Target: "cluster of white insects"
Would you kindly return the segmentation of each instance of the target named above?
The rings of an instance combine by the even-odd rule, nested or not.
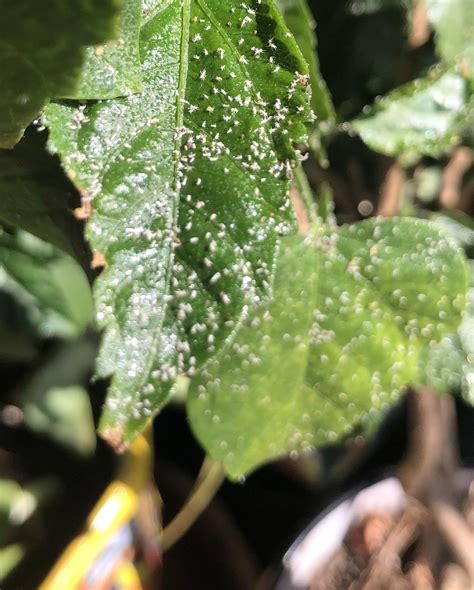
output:
[[[445,319],[462,311],[465,303],[463,295],[452,299],[449,295],[452,281],[457,279],[449,267],[454,245],[440,236],[427,235],[424,223],[410,220],[409,225],[381,221],[367,227],[354,225],[341,230],[335,241],[334,235],[325,237],[319,242],[320,262],[318,273],[322,279],[318,284],[316,301],[308,302],[312,317],[306,341],[305,334],[281,334],[282,341],[288,340],[294,349],[299,347],[302,355],[308,354],[308,363],[304,378],[304,393],[295,374],[295,385],[288,394],[288,400],[293,399],[293,410],[285,409],[287,421],[281,424],[276,435],[261,452],[261,457],[286,453],[289,449],[310,450],[313,445],[331,440],[352,428],[354,422],[389,405],[398,397],[402,388],[415,375],[418,356],[419,338],[435,343],[443,332]],[[249,390],[245,374],[249,365],[262,363],[267,338],[261,322],[255,322],[255,335],[250,345],[237,342],[228,348],[231,361],[232,382],[219,383],[226,375],[219,370],[217,361],[204,368],[197,388],[199,403],[195,404],[195,414],[202,412],[205,418],[199,422],[201,436],[208,430],[226,442],[245,452],[249,435],[232,438],[232,444],[228,443],[229,430],[227,424],[220,424],[219,415],[228,402],[221,402],[222,396],[240,398],[241,404],[232,406],[235,420],[241,407],[243,416],[248,406],[269,406],[268,422],[280,420],[276,408],[286,400],[283,392],[276,393],[264,388]],[[221,459],[240,468],[243,459],[236,453],[228,453],[227,446],[216,452]],[[412,251],[407,251],[405,230],[409,230],[414,245]],[[416,288],[411,283],[413,268],[418,268]],[[287,299],[288,310],[298,305],[298,299]],[[440,281],[437,293],[432,292],[432,283]],[[371,367],[362,361],[369,357],[376,367]],[[260,426],[254,424],[253,436],[257,436]],[[267,311],[263,321],[274,321]]]

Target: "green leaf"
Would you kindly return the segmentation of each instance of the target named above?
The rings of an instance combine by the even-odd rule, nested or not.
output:
[[[0,582],[4,580],[10,572],[14,570],[17,565],[21,562],[26,553],[26,549],[24,545],[20,543],[14,543],[0,548]]]
[[[457,331],[444,337],[441,341],[428,348],[423,355],[420,363],[426,382],[436,390],[441,393],[461,394],[470,404],[474,405],[474,287],[470,287],[469,296],[469,304],[467,312]]]
[[[105,41],[113,36],[122,0],[103,0],[93,3],[89,0],[50,0],[47,5],[36,0],[0,0],[0,86],[2,90],[0,98],[0,147],[10,148],[19,141],[25,128],[52,97],[59,96],[74,90],[83,60],[85,47]]]
[[[104,99],[130,95],[142,90],[141,77],[141,67],[139,51],[139,37],[142,9],[142,0],[123,0],[123,6],[118,34],[116,38],[102,45],[87,48],[84,65],[81,71],[77,88],[57,96],[57,97],[81,99]]]
[[[431,220],[435,223],[456,242],[465,251],[467,258],[474,259],[474,219],[469,215],[459,210],[454,209],[450,209],[432,215]]]
[[[89,284],[83,271],[72,258],[57,251],[51,246],[24,232],[19,232],[15,237],[4,232],[0,236],[0,289],[12,294],[17,301],[24,306],[29,321],[34,325],[41,336],[73,337],[82,333],[90,321],[92,312],[92,303]]]
[[[222,462],[231,477],[236,478],[272,457],[285,453],[293,436],[300,443],[299,434],[303,425],[306,408],[306,396],[302,388],[308,360],[310,327],[317,290],[317,270],[318,254],[314,245],[308,245],[302,236],[282,240],[274,284],[274,296],[271,302],[263,305],[254,305],[249,311],[235,339],[229,341],[219,354],[205,365],[197,378],[192,380],[187,399],[188,414],[195,434],[215,459]]]
[[[52,353],[35,371],[25,384],[12,395],[12,401],[22,409],[25,424],[33,430],[49,436],[61,445],[71,449],[82,455],[89,455],[94,451],[96,443],[95,428],[88,394],[83,385],[87,383],[93,370],[95,356],[97,351],[96,344],[86,337],[79,340],[63,344]]]
[[[293,34],[304,57],[309,66],[312,95],[311,106],[317,118],[316,122],[318,125],[322,122],[333,122],[335,115],[330,95],[325,82],[321,75],[317,50],[317,39],[315,31],[316,24],[305,0],[278,0],[278,4],[288,27]]]
[[[278,262],[273,302],[251,308],[243,327],[214,360],[210,361],[191,382],[188,397],[188,409],[192,428],[207,451],[223,464],[230,477],[237,478],[271,458],[334,440],[370,413],[384,408],[396,399],[404,385],[418,380],[417,359],[424,345],[438,339],[458,324],[465,304],[466,270],[462,253],[435,225],[425,221],[403,218],[386,220],[367,220],[352,226],[339,228],[337,235],[318,239],[318,246],[305,242],[284,242]]]
[[[374,150],[391,156],[397,156],[409,163],[423,155],[437,158],[452,148],[460,139],[464,121],[471,116],[468,111],[473,107],[468,102],[468,93],[467,82],[461,75],[451,70],[444,72],[436,72],[423,79],[416,80],[405,85],[385,96],[372,108],[368,110],[366,116],[353,121],[352,125],[366,143]]]
[[[25,313],[25,307],[16,300],[14,294],[5,290],[1,284],[4,280],[0,278],[0,362],[5,363],[27,363],[32,361],[38,353],[37,346],[39,338],[36,329],[28,320]]]
[[[470,288],[468,292],[468,306],[462,322],[457,331],[444,337],[439,343],[435,343],[425,350],[420,361],[420,366],[425,377],[425,381],[436,390],[442,393],[461,393],[469,403],[474,404],[474,263],[469,259]],[[443,228],[465,251],[468,256],[474,255],[474,226],[471,218],[459,212],[448,212],[433,216],[433,221]]]
[[[427,10],[428,19],[436,32],[436,46],[441,59],[448,63],[454,61],[460,63],[465,62],[465,67],[469,68],[469,75],[474,78],[474,12],[471,0],[423,0]]]
[[[403,385],[419,381],[417,360],[422,348],[432,341],[436,341],[458,325],[466,303],[467,271],[462,251],[437,227],[429,222],[409,218],[389,219],[372,219],[339,229],[335,249],[323,263],[317,311],[318,317],[313,328],[313,348],[305,381],[324,403],[322,408],[315,405],[314,442],[320,444],[345,432],[370,412],[379,411],[395,401]]]
[[[85,268],[89,262],[89,252],[83,236],[83,227],[74,217],[72,212],[77,192],[72,184],[65,176],[57,160],[45,150],[45,134],[40,134],[35,130],[27,133],[21,142],[11,150],[0,150],[0,222],[10,226],[21,228],[50,243],[76,258]]]
[[[288,195],[287,169],[297,157],[291,142],[302,140],[308,115],[307,68],[273,1],[267,0],[238,5],[228,0],[174,0],[166,3],[152,2],[143,20],[140,39],[144,93],[85,106],[51,104],[46,117],[51,129],[51,147],[61,155],[66,170],[85,197],[93,200],[93,214],[88,226],[88,237],[93,249],[103,254],[108,265],[94,286],[98,323],[106,332],[98,364],[98,375],[113,375],[100,429],[111,440],[130,442],[140,431],[147,419],[167,401],[175,375],[192,370],[215,352],[238,324],[244,307],[267,294],[272,281],[274,254],[278,238],[294,226]]]

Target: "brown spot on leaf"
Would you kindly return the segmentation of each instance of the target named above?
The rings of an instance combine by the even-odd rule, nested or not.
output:
[[[78,207],[73,210],[73,214],[75,218],[82,221],[88,219],[90,216],[90,212],[86,211],[83,207]]]
[[[81,207],[74,209],[73,213],[76,219],[83,220],[90,218],[92,211],[92,197],[87,193],[81,192]]]
[[[293,206],[298,223],[299,231],[300,234],[305,234],[309,231],[310,227],[310,222],[308,214],[305,205],[299,192],[296,187],[292,187],[290,191],[290,196]]]
[[[127,450],[128,446],[125,442],[123,436],[123,426],[114,426],[114,427],[106,429],[101,435],[104,440],[108,443],[117,454],[123,454]]]
[[[94,251],[90,266],[91,266],[92,269],[102,268],[106,267],[107,263],[104,255],[98,251]]]

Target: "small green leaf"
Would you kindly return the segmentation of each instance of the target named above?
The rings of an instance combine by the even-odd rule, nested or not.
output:
[[[18,232],[14,237],[4,232],[0,234],[0,289],[12,294],[18,302],[24,306],[29,320],[37,329],[39,334],[44,337],[73,337],[82,333],[91,320],[92,304],[90,289],[87,279],[82,270],[72,258],[59,252],[51,246],[24,232]]]
[[[335,236],[320,238],[317,246],[301,239],[283,242],[279,258],[272,302],[251,308],[243,327],[218,355],[206,365],[191,383],[188,395],[188,409],[193,430],[211,456],[221,461],[230,477],[237,478],[270,458],[334,440],[372,412],[385,408],[395,400],[405,385],[419,380],[418,357],[426,343],[438,340],[458,324],[464,307],[467,284],[466,267],[461,251],[434,224],[419,220],[402,218],[386,220],[371,219],[339,230]]]
[[[280,235],[290,232],[294,222],[288,196],[288,169],[297,156],[292,144],[303,137],[308,116],[307,67],[273,0],[260,0],[238,5],[230,0],[174,0],[148,3],[141,30],[140,43],[144,91],[139,95],[88,105],[51,105],[47,114],[52,148],[60,153],[65,167],[84,197],[92,201],[93,212],[87,234],[93,249],[104,255],[108,265],[95,284],[97,319],[105,334],[98,364],[98,375],[113,376],[100,428],[110,439],[129,442],[139,433],[147,419],[167,401],[176,374],[190,371],[213,355],[240,321],[243,310],[257,298],[265,297],[272,282],[274,253]]]
[[[88,0],[50,0],[47,5],[37,0],[0,0],[0,87],[2,91],[0,97],[0,147],[12,148],[21,137],[25,128],[52,97],[63,95],[74,91],[83,60],[85,47],[106,41],[114,35],[122,0],[103,0],[93,3]]]
[[[439,157],[448,151],[459,141],[465,120],[473,116],[468,112],[472,108],[468,101],[468,89],[466,80],[459,74],[454,71],[449,71],[435,73],[423,79],[418,79],[401,87],[382,98],[374,107],[368,110],[366,116],[353,121],[352,125],[366,143],[374,150],[392,156],[397,156],[409,163],[423,155],[434,157]]]
[[[139,38],[142,10],[142,0],[123,0],[123,6],[118,34],[113,40],[101,45],[87,48],[84,64],[81,71],[77,88],[55,97],[82,99],[104,99],[130,95],[142,90],[141,65],[139,51]]]
[[[474,11],[471,0],[423,0],[427,10],[428,19],[436,32],[436,43],[438,52],[442,60],[448,63],[455,61],[462,63],[469,69],[470,77],[474,77]]]

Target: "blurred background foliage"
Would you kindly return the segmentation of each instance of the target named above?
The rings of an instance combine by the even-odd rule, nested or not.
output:
[[[76,531],[114,469],[115,460],[95,435],[95,426],[105,391],[105,383],[90,383],[99,336],[90,328],[92,315],[90,253],[82,235],[82,222],[72,215],[81,199],[61,170],[58,160],[44,150],[46,131],[38,123],[31,126],[16,149],[0,151],[0,370],[2,387],[0,413],[0,584],[5,588],[34,588],[64,545]],[[281,9],[311,68],[315,120],[304,165],[311,193],[323,217],[345,223],[377,215],[409,215],[432,219],[449,231],[472,260],[474,256],[474,157],[474,8],[470,0],[309,0],[278,0]],[[236,544],[246,545],[239,557],[261,567],[278,558],[304,514],[304,506],[314,506],[314,496],[308,492],[330,475],[346,470],[366,434],[359,430],[339,445],[322,449],[314,462],[271,466],[249,479],[250,492],[224,487],[223,496],[242,529],[229,525]],[[426,381],[440,391],[474,400],[474,294],[469,312],[459,330],[425,353],[424,366]],[[157,422],[161,458],[156,475],[172,513],[185,493],[201,452],[192,441],[179,405],[166,410]],[[272,540],[251,528],[262,526],[265,517],[274,527]],[[169,576],[177,575],[179,550],[170,554]],[[390,448],[381,463],[392,460],[397,453]],[[465,428],[472,429],[472,413],[466,413]],[[474,449],[467,444],[465,453],[474,461]],[[47,533],[51,540],[47,548],[42,541]]]

